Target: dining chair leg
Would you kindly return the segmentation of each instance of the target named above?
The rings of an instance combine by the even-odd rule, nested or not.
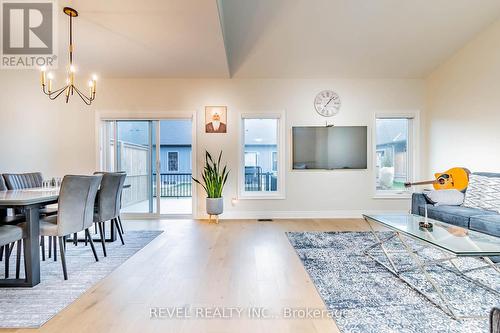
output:
[[[8,279],[10,271],[9,272],[10,264],[10,255],[13,249],[14,249],[14,245],[13,243],[11,247],[10,244],[6,244],[8,245],[5,245],[5,278]]]
[[[5,265],[5,279],[9,278],[9,258],[10,254],[9,245],[7,245],[6,244],[4,253],[5,259],[4,258]]]
[[[74,247],[75,246],[79,245],[78,244],[78,242],[77,233],[74,233],[73,238]]]
[[[45,261],[46,257],[45,259],[45,237],[43,236],[41,236],[40,243],[41,249],[42,261]]]
[[[118,220],[119,219],[115,218],[110,222],[115,223],[116,229],[120,238],[122,245],[125,245],[124,242],[121,230],[119,224]]]
[[[52,237],[50,236],[48,236],[48,258],[51,258],[52,256]]]
[[[0,261],[4,260],[3,259],[4,250],[4,246],[1,246],[0,249]]]
[[[63,240],[64,244],[63,242],[64,246],[64,250],[66,250],[66,246],[67,242],[66,243],[67,237],[65,236],[63,236]]]
[[[99,261],[94,244],[92,238],[90,234],[89,229],[86,229],[85,232],[85,237],[86,241],[88,240],[90,244],[92,251],[96,261],[97,262]]]
[[[94,234],[97,234],[98,233],[97,229],[97,225],[95,223],[94,226]]]
[[[65,244],[64,237],[58,237],[59,243],[59,250],[61,258],[62,267],[63,271],[64,280],[67,280],[68,278],[66,265],[65,250]]]
[[[19,279],[20,275],[20,270],[21,256],[22,240],[18,240],[16,243],[17,243],[16,264],[16,279]]]
[[[101,242],[103,250],[104,257],[107,257],[105,242],[105,237],[103,229],[103,224],[104,223],[100,222],[98,224],[100,234]]]
[[[124,235],[124,230],[121,219],[120,215],[118,215],[118,220],[122,235],[123,233]]]
[[[52,243],[53,241],[53,253],[54,261],[57,261],[57,238],[56,236],[52,236],[53,240]]]

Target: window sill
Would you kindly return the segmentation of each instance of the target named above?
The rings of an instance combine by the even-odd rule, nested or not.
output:
[[[412,192],[408,192],[386,191],[389,193],[380,192],[376,192],[373,197],[373,199],[411,199],[412,196]]]
[[[280,194],[265,195],[265,194],[248,195],[244,195],[240,194],[237,199],[240,200],[283,200],[287,198],[284,195]]]

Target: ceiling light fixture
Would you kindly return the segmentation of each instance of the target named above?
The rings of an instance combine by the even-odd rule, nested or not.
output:
[[[52,88],[52,82],[54,78],[52,73],[47,74],[45,65],[41,69],[41,83],[43,92],[52,100],[57,99],[63,92],[65,95],[66,103],[68,103],[70,97],[76,92],[87,105],[91,105],[95,98],[96,92],[96,86],[97,76],[94,74],[88,84],[90,96],[86,95],[82,92],[74,85],[74,81],[76,69],[73,63],[73,49],[74,51],[72,36],[73,38],[72,23],[72,19],[78,16],[78,12],[74,9],[69,7],[64,7],[63,12],[69,16],[69,63],[67,72],[66,85],[60,89],[54,90]]]

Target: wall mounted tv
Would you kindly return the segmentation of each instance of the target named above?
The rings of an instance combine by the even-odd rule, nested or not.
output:
[[[293,148],[292,157],[294,170],[319,169],[327,170],[344,169],[367,169],[367,126],[342,126],[324,127],[292,127],[292,142]]]

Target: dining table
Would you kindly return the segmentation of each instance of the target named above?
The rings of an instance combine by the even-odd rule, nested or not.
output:
[[[60,194],[58,188],[32,188],[30,189],[0,191],[0,208],[9,208],[18,209],[24,212],[26,225],[23,246],[25,261],[25,279],[0,279],[0,288],[25,287],[33,287],[40,283],[40,260],[39,231],[40,207],[56,203]]]

